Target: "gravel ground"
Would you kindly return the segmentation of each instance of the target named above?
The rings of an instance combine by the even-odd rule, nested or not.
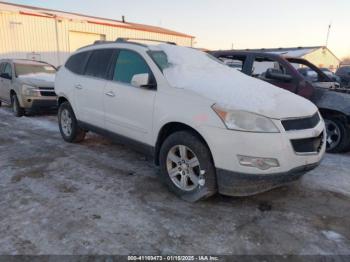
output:
[[[68,144],[61,139],[55,115],[46,115],[17,118],[13,117],[9,108],[3,106],[0,110],[0,254],[188,254],[350,254],[350,154],[338,155],[326,155],[320,167],[307,174],[298,182],[257,196],[241,198],[219,196],[197,203],[187,203],[174,196],[157,178],[157,172],[152,163],[139,154],[100,136],[90,133],[82,144]]]

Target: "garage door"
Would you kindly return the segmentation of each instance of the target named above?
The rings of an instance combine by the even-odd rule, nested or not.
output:
[[[90,33],[82,32],[70,31],[69,34],[69,38],[70,52],[74,52],[75,51],[79,48],[83,46],[89,45],[93,43],[97,40],[105,40],[105,35],[99,34]]]

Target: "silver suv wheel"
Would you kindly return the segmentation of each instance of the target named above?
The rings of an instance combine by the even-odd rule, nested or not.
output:
[[[176,186],[182,190],[186,191],[190,191],[198,187],[202,183],[200,174],[201,170],[199,161],[197,157],[191,149],[184,145],[176,145],[170,149],[167,155],[167,159],[166,164],[168,174],[172,181]]]
[[[63,109],[61,112],[61,116],[60,117],[62,130],[65,136],[66,135],[68,138],[72,133],[72,119],[68,110],[67,109]]]
[[[12,102],[13,110],[16,114],[18,111],[18,106],[16,102],[14,101]]]

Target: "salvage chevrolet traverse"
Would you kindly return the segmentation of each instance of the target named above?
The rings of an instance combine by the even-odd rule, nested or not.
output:
[[[307,171],[317,166],[325,152],[325,130],[324,122],[316,107],[308,100],[259,80],[249,77],[238,71],[228,67],[207,54],[193,49],[168,44],[148,45],[119,39],[114,42],[100,42],[80,49],[72,55],[57,73],[55,85],[59,106],[58,120],[61,134],[66,142],[81,142],[88,130],[106,135],[145,152],[153,157],[156,165],[160,166],[160,175],[171,190],[185,200],[194,201],[208,197],[218,192],[223,194],[241,196],[259,193],[297,179]],[[257,92],[264,90],[263,95]]]

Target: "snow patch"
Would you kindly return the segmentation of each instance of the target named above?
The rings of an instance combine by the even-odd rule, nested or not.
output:
[[[331,154],[327,154],[327,157],[323,159],[321,166],[304,176],[301,182],[303,186],[313,189],[327,190],[327,191],[339,193],[345,196],[350,196],[350,175],[348,171],[350,162],[349,159],[350,155],[346,154],[338,155]]]
[[[49,121],[46,119],[42,119],[31,117],[25,117],[25,116],[21,118],[27,123],[33,126],[34,126],[35,129],[39,128],[40,129],[44,129],[48,131],[55,131],[55,132],[59,131],[58,123],[56,122]]]
[[[4,108],[0,108],[0,110],[1,114],[6,115],[13,115],[11,112]],[[4,122],[3,124],[5,124]]]
[[[344,239],[343,236],[338,233],[334,231],[321,231],[322,234],[328,239],[333,241],[338,242],[342,241]]]
[[[276,118],[280,117],[284,115],[288,117],[310,115],[316,112],[316,107],[311,103],[305,99],[290,92],[244,74],[235,69],[229,67],[207,54],[203,52],[190,48],[164,44],[156,46],[161,50],[165,52],[168,58],[169,67],[164,69],[163,72],[170,85],[174,87],[191,90],[212,100],[224,107],[230,109],[236,109],[249,111]]]

